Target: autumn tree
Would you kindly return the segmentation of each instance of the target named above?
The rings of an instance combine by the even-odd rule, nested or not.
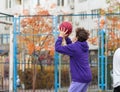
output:
[[[106,16],[106,20],[103,21],[105,21],[106,29],[107,30],[109,31],[107,33],[108,39],[106,46],[109,52],[107,52],[107,54],[114,53],[115,50],[119,47],[120,43],[120,16],[119,18],[120,12],[120,1],[118,0],[106,0],[106,1],[108,5],[108,6],[104,11],[102,10],[105,14],[109,14],[107,15]]]
[[[98,29],[105,29],[106,35],[107,40],[105,41],[107,41],[105,45],[105,47],[107,50],[106,55],[114,53],[115,49],[117,49],[119,47],[120,43],[120,16],[119,18],[120,12],[120,1],[118,0],[106,0],[107,5],[106,8],[103,9],[102,7],[99,12],[100,18],[101,19],[99,19],[96,21],[95,21],[97,25]],[[99,45],[97,44],[98,42],[98,37],[92,37],[94,38],[91,38],[90,37],[89,42],[94,45]]]
[[[28,17],[25,15],[29,15],[29,11],[28,10],[24,10],[24,16],[26,16],[26,17],[22,18],[21,21],[21,30],[20,30],[21,32],[19,36],[18,37],[19,41],[18,39],[18,48],[20,53],[24,52],[32,58],[32,61],[34,65],[33,66],[33,92],[35,91],[35,84],[37,71],[37,67],[38,61],[39,61],[41,68],[41,69],[44,73],[41,61],[49,57],[47,56],[42,55],[43,50],[44,51],[48,52],[48,55],[51,57],[53,57],[54,53],[54,38],[52,32],[53,28],[52,27],[52,17],[50,15],[49,11],[45,9],[38,5],[36,8],[35,13],[36,11],[35,15],[31,16]]]

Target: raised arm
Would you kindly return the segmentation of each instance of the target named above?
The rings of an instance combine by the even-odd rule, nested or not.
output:
[[[66,39],[65,37],[66,43],[67,44],[71,44],[72,42],[70,38],[68,36]]]
[[[55,50],[60,53],[65,54],[71,56],[73,56],[74,52],[74,48],[72,44],[69,44],[65,46],[62,46],[62,42],[63,38],[62,37],[58,37],[58,38],[55,44]]]

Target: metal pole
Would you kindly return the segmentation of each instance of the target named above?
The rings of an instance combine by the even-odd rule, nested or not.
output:
[[[54,87],[55,88],[54,92],[58,92],[59,83],[58,79],[59,80],[58,76],[59,78],[59,72],[58,68],[59,62],[59,55],[56,51],[54,57],[55,58],[54,61],[54,80],[55,78]],[[55,38],[55,42],[58,36],[57,28],[57,24],[58,22],[57,21],[58,17],[57,16],[53,16],[53,33]]]
[[[99,87],[103,90],[105,90],[106,83],[105,82],[105,66],[106,68],[105,63],[105,46],[104,48],[105,44],[105,30],[101,29],[103,30],[101,30],[99,36],[100,34],[100,44],[101,42],[99,49],[100,50],[99,53],[99,77],[100,75],[99,80]]]
[[[40,5],[40,0],[37,0],[37,5]]]
[[[61,63],[62,65],[61,58],[61,53],[59,56],[59,92],[61,88]],[[60,23],[62,21],[63,17],[64,16],[59,16],[60,18]]]
[[[101,41],[101,76],[102,80],[101,78],[102,82],[101,80],[102,85],[101,86],[102,90],[104,90],[105,84],[105,79],[104,81],[105,77],[105,74],[104,76],[105,72],[104,65],[105,65],[104,54],[104,30],[101,30],[101,36],[102,34]]]
[[[13,17],[13,15],[8,14],[0,12],[1,15],[10,16],[8,17]]]
[[[17,37],[16,39],[17,31],[17,20],[19,19],[16,15],[14,18],[14,29],[13,33],[14,31],[13,36],[13,60],[14,64],[13,62],[13,67],[14,75],[13,73],[14,78],[13,82],[14,92],[17,92]]]
[[[61,53],[59,56],[59,90],[61,87],[61,68],[62,64],[61,59]]]
[[[107,67],[108,69],[108,63],[107,56],[105,56],[105,89],[106,91],[108,87],[108,72]],[[105,24],[105,32],[104,36],[105,34],[104,38],[105,40],[104,44],[108,44],[107,43],[107,39],[108,41],[107,34],[107,30],[108,32],[107,28],[107,24]],[[107,52],[107,45],[106,45],[105,52]],[[105,15],[105,22],[107,20]],[[103,54],[105,55],[105,53]]]
[[[9,64],[9,85],[10,83],[9,88],[9,92],[13,92],[13,26],[11,26],[10,29],[10,51],[9,55],[10,59]]]
[[[100,78],[100,41],[101,43],[100,37],[100,33],[99,31],[98,33],[98,43],[99,43],[98,47],[99,45],[98,50],[98,87],[100,90],[100,83],[101,85]],[[100,32],[100,16],[98,16],[98,24],[99,30]]]

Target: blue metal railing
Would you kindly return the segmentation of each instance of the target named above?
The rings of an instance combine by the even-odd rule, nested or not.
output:
[[[55,91],[53,92],[58,92],[59,84],[59,80],[58,82],[59,78],[58,79],[59,75],[58,76],[59,72],[58,68],[59,62],[59,56],[58,52],[55,52],[54,59],[54,74],[55,72],[54,76],[55,80],[54,85]],[[57,22],[58,24],[57,20],[58,22],[58,17],[57,16],[53,16],[53,29],[54,27],[53,32],[55,39],[56,42],[58,35],[58,33],[57,30],[58,32],[57,27]]]

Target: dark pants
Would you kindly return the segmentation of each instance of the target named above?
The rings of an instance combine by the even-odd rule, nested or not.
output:
[[[114,88],[114,92],[120,92],[120,86]]]

